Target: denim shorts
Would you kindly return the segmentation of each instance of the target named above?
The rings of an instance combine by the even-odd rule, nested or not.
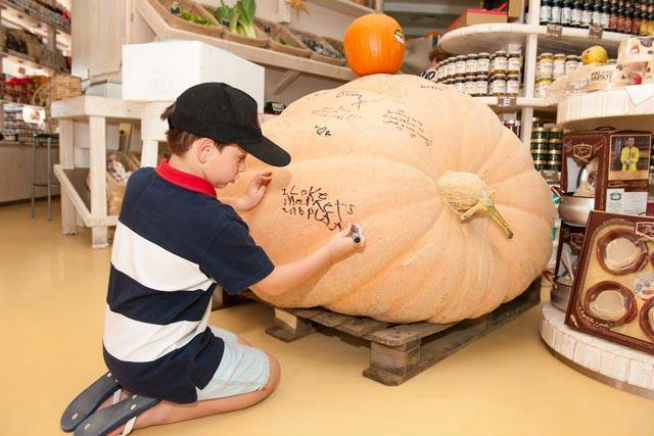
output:
[[[210,382],[202,389],[196,389],[198,401],[228,397],[251,392],[263,389],[267,384],[270,372],[268,356],[262,351],[256,348],[239,343],[235,334],[225,330],[210,326],[212,332],[215,336],[223,339],[225,345],[222,359]]]

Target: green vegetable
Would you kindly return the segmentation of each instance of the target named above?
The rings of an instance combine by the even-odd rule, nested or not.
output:
[[[174,1],[169,7],[169,12],[174,15],[180,15],[181,13],[181,8],[178,1]]]
[[[202,17],[197,16],[193,14],[189,11],[182,11],[179,3],[176,1],[169,6],[169,12],[174,15],[180,18],[197,24],[209,26],[212,25],[212,22]]]
[[[254,22],[256,10],[256,4],[255,0],[239,0],[234,7],[228,6],[221,0],[221,5],[213,12],[214,16],[223,24],[229,27],[230,32],[244,36],[253,38],[257,37],[254,26]]]

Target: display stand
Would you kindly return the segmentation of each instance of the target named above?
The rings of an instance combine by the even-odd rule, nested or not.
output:
[[[523,104],[515,107],[521,109],[521,140],[526,147],[530,147],[534,110],[541,110],[545,108],[552,112],[554,108],[551,101],[534,98],[534,89],[536,70],[536,60],[538,51],[547,52],[560,52],[568,54],[580,54],[584,49],[597,44],[604,46],[611,55],[615,55],[621,41],[626,40],[630,35],[606,31],[601,33],[601,38],[596,38],[589,29],[581,29],[562,27],[560,36],[548,32],[548,26],[539,25],[540,0],[529,0],[529,12],[527,24],[501,23],[480,24],[465,27],[446,33],[439,41],[440,48],[454,54],[466,54],[478,52],[490,52],[523,48],[524,62],[523,87],[524,87]],[[481,97],[481,101],[488,102],[488,97]],[[501,108],[501,105],[492,105],[494,109]]]
[[[92,229],[92,248],[103,248],[108,246],[107,231],[108,226],[116,225],[117,216],[107,216],[106,149],[106,124],[117,124],[126,120],[142,120],[143,104],[92,96],[83,96],[70,99],[54,102],[51,109],[52,117],[59,120],[60,136],[60,164],[54,166],[54,172],[61,185],[62,196],[62,230],[64,234],[76,234],[76,214],[80,217],[84,225]],[[89,123],[90,163],[90,200],[86,201],[82,192],[85,188],[85,179],[75,167],[74,156],[74,121]]]
[[[564,324],[565,313],[554,307],[549,303],[545,303],[541,309],[540,334],[543,340],[556,357],[573,368],[597,380],[623,390],[640,395],[647,398],[654,399],[654,356],[622,346],[606,340],[573,330]]]

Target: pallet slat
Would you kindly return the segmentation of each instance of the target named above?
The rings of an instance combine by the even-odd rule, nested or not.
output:
[[[413,324],[404,324],[396,325],[387,329],[378,331],[366,336],[366,339],[389,346],[399,346],[412,341],[418,340],[431,335],[446,330],[455,324],[411,323]]]

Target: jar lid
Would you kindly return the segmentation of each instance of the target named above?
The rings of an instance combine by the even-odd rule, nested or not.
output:
[[[506,80],[506,75],[502,73],[495,73],[497,74],[492,74],[490,78],[491,81],[496,80]]]
[[[522,51],[516,50],[508,52],[510,53],[507,54],[512,57],[521,57],[522,53],[520,52]]]
[[[470,53],[467,57],[467,59],[474,59],[478,58],[478,55],[475,53],[471,54]]]
[[[553,83],[553,79],[547,78],[543,78],[545,79],[541,79],[536,82],[538,84],[544,84]]]
[[[503,50],[498,51],[494,52],[494,55],[497,56],[506,56],[507,54],[507,52]]]
[[[455,57],[456,62],[457,61],[461,61],[465,59],[465,56],[463,55],[459,55]]]
[[[489,74],[481,72],[483,73],[477,73],[476,76],[477,80],[488,80],[488,75]]]
[[[544,127],[537,127],[532,129],[533,132],[544,132],[549,131],[549,129]]]
[[[546,52],[545,53],[541,53],[538,57],[540,58],[547,57],[552,57],[553,55],[552,53]]]
[[[486,52],[480,52],[482,53],[478,53],[478,57],[490,57],[490,53]]]
[[[507,80],[511,80],[512,79],[516,80],[520,80],[520,74],[518,73],[511,73],[507,75]]]
[[[556,126],[558,127],[554,127],[549,130],[552,132],[563,132],[563,129],[564,128]]]
[[[566,57],[567,56],[563,53],[558,53],[554,55],[554,58],[561,58],[565,59]]]

